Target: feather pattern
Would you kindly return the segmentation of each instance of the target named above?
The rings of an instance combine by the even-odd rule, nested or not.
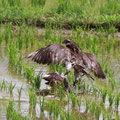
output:
[[[52,63],[65,63],[66,61],[70,61],[71,57],[71,55],[70,50],[66,47],[62,46],[58,44],[53,44],[49,45],[46,47],[40,49],[24,57],[24,58],[28,58],[32,57],[32,59],[33,61],[38,63],[41,64],[48,64],[48,65]]]
[[[56,63],[61,64],[61,63],[66,67],[66,71],[65,75],[69,73],[71,69],[71,64],[75,71],[74,76],[75,74],[75,82],[78,79],[79,73],[82,73],[91,78],[93,78],[86,72],[86,68],[93,72],[96,77],[104,79],[105,77],[105,75],[100,64],[99,63],[96,57],[91,53],[85,52],[81,52],[79,46],[73,41],[69,39],[65,40],[63,42],[66,46],[67,47],[57,44],[52,44],[42,48],[24,57],[24,58],[28,58],[32,57],[32,60],[40,64],[48,64],[48,65],[52,63]]]
[[[84,60],[84,64],[88,66],[88,68],[90,68],[90,69],[94,74],[96,77],[104,79],[105,78],[105,75],[100,64],[99,63],[96,57],[92,53],[83,52],[82,54],[83,54],[83,60]],[[85,55],[87,57],[87,59],[84,58]],[[88,59],[88,61],[86,61]],[[89,61],[89,62],[88,62]]]

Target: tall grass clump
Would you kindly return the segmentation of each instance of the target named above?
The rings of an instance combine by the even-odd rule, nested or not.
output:
[[[60,105],[54,100],[55,101],[50,101],[49,104],[50,110],[50,114],[51,116],[53,112],[54,118],[58,119],[58,117],[60,113]]]
[[[86,102],[86,108],[85,112],[88,113],[89,110],[91,105],[91,100],[87,97],[85,97],[85,102],[86,100],[85,104]]]
[[[20,74],[22,74],[22,72],[24,68],[23,60],[22,59],[21,55],[19,55],[16,59],[16,64],[15,68],[16,66],[16,71]]]
[[[65,115],[63,111],[60,111],[60,118],[61,120],[65,120]]]
[[[21,27],[20,25],[19,32],[17,39],[16,44],[20,51],[22,49],[23,45],[24,37],[23,33],[22,33],[25,28],[23,24]]]
[[[21,50],[23,46],[23,43],[24,39],[22,35],[19,37],[18,36],[17,42],[18,40],[19,50]]]
[[[35,74],[33,82],[35,83],[33,83],[36,90],[37,91],[41,90],[40,89],[41,83],[42,78],[41,78],[40,74],[36,75]]]
[[[19,102],[21,97],[22,91],[23,86],[22,85],[20,89],[18,89],[17,88],[18,94]]]
[[[98,105],[96,105],[95,114],[96,119],[99,120],[99,119],[101,112],[101,107],[98,103]]]
[[[11,25],[12,24],[6,24],[5,31],[5,38],[6,44],[8,44],[10,37]]]
[[[76,95],[72,92],[71,94],[70,92],[70,96],[72,103],[72,105],[74,108],[77,102],[77,95]]]
[[[54,43],[58,42],[56,34],[56,29],[54,25],[53,27],[53,32],[51,36],[51,39],[53,43]]]
[[[7,107],[7,110],[6,114],[7,120],[28,120],[28,118],[27,117],[23,117],[21,114],[20,112],[19,114],[19,110],[18,112],[14,106],[15,106],[15,105],[13,101],[10,101]]]
[[[97,104],[95,100],[93,100],[90,107],[90,114],[94,114],[95,113],[96,105]]]
[[[104,37],[104,35],[102,31],[103,30],[99,30],[104,28],[101,27],[98,31],[98,44],[99,44],[103,43],[104,38],[103,40]]]
[[[45,40],[52,38],[51,37],[52,31],[51,24],[45,24]],[[47,42],[47,41],[46,40],[46,42]]]
[[[72,120],[72,116],[70,115],[70,111],[68,109],[65,113],[66,120]]]
[[[0,45],[1,45],[3,37],[2,32],[2,30],[0,30]]]
[[[6,7],[6,1],[4,0],[1,1],[3,7]]]
[[[24,70],[24,73],[26,77],[29,81],[30,83],[35,84],[33,82],[35,71],[34,67],[32,67],[26,66]]]
[[[29,101],[31,105],[32,103],[33,107],[34,109],[37,103],[37,96],[35,90],[33,88],[29,88]]]
[[[86,48],[91,48],[91,43],[92,41],[90,35],[88,35],[86,41]]]
[[[62,14],[66,12],[67,11],[70,4],[70,1],[68,0],[59,0],[58,2],[58,6],[56,12],[59,14],[63,13]]]
[[[24,36],[22,32],[23,32],[24,28],[24,25],[22,25],[21,27],[20,25],[18,36],[17,38],[16,45],[19,49],[20,51],[22,49],[23,45]]]
[[[77,99],[77,102],[79,109],[80,112],[81,105],[81,101],[82,103],[81,97]]]
[[[18,50],[13,42],[9,45],[9,59],[11,63],[11,64],[15,66],[16,64],[16,57],[17,59]]]
[[[31,5],[34,6],[39,6],[43,8],[45,6],[46,0],[31,0]]]
[[[80,27],[76,29],[78,30],[75,32],[77,32],[76,39],[77,40],[81,39],[81,36],[82,28]]]
[[[71,31],[72,36],[71,34],[71,36],[74,41],[75,38],[75,30],[73,28]]]
[[[5,80],[3,80],[0,86],[1,87],[1,91],[6,89],[7,86]]]
[[[20,4],[20,0],[8,0],[8,3],[11,7],[16,5],[19,6]]]
[[[35,42],[35,39],[32,31],[29,32],[29,37],[31,44],[31,46],[33,46]]]
[[[64,91],[63,87],[59,85],[58,88],[59,86],[59,91],[58,89],[59,93],[59,95],[61,101],[64,95]]]
[[[25,34],[25,43],[27,49],[29,46],[30,39],[29,36],[28,29],[27,27]]]
[[[45,98],[44,94],[41,100],[40,98],[40,106],[42,113],[44,111],[45,107]]]
[[[116,83],[115,79],[113,78],[114,77],[110,75],[109,79],[109,80],[112,90],[114,90]],[[110,72],[108,73],[110,74]],[[113,73],[112,72],[112,74],[113,74]]]
[[[115,96],[113,94],[111,90],[108,91],[108,95],[109,99],[108,97],[109,101],[109,105],[112,106],[113,105]]]
[[[9,86],[10,97],[11,96],[13,96],[13,89],[15,88],[16,84],[13,85],[12,82],[12,80]]]
[[[97,97],[98,93],[96,86],[92,85],[93,93],[94,96]]]
[[[43,8],[45,6],[46,0],[38,0],[39,7],[40,6]]]
[[[116,108],[118,108],[120,101],[120,94],[118,93],[115,98],[115,104]]]
[[[103,4],[100,8],[100,14],[105,15],[112,15],[116,14],[119,10],[120,5],[118,4],[118,0],[114,1],[115,0],[106,0],[104,6]]]
[[[61,44],[62,42],[62,30],[60,28],[58,36],[58,43]]]
[[[106,97],[108,93],[108,92],[107,88],[103,89],[105,88],[102,88],[100,89],[102,98],[102,102],[105,103]]]

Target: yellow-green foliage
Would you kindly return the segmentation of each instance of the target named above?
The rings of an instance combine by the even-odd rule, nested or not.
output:
[[[52,0],[52,3],[51,0],[9,0],[3,1],[5,0],[0,0],[0,20],[7,19],[11,20],[15,19],[24,21],[26,19],[30,19],[26,22],[32,23],[34,19],[34,23],[37,20],[39,20],[43,22],[48,22],[56,24],[64,23],[65,22],[71,24],[78,25],[81,23],[105,23],[107,24],[112,23],[116,24],[120,22],[120,1],[118,0]]]

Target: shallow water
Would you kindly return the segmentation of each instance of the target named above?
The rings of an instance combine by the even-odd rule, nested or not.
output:
[[[35,110],[33,110],[31,105],[29,103],[29,96],[28,92],[29,88],[29,84],[28,84],[26,79],[22,76],[16,73],[14,69],[10,66],[7,52],[6,50],[5,52],[6,48],[5,46],[1,46],[0,49],[0,84],[4,80],[7,85],[9,85],[12,81],[12,84],[15,84],[15,87],[13,91],[13,97],[11,98],[9,92],[3,91],[5,90],[0,91],[0,120],[6,120],[6,107],[11,99],[13,99],[14,99],[15,103],[15,107],[20,109],[21,112],[23,116],[31,116],[31,117],[36,119],[37,118],[44,118],[49,119],[49,113],[46,109],[41,115],[40,105],[38,103],[36,106]],[[38,65],[35,70],[37,75],[39,72],[41,70],[43,75],[47,73],[47,67]],[[43,80],[42,79],[40,89],[49,89],[50,87],[45,85],[45,81]],[[20,102],[18,102],[18,94],[17,90],[21,88],[21,86],[23,87],[21,97]],[[82,102],[80,110],[81,113],[84,113],[86,108],[84,102]],[[113,68],[117,71],[114,76],[118,76],[117,79],[119,79],[119,73],[118,75],[119,68],[118,66],[118,69],[115,69],[114,66],[118,64],[118,61],[115,65],[115,63],[112,64]],[[69,105],[66,105],[65,109],[68,110],[68,108],[72,110],[72,104],[70,101]],[[107,97],[105,104],[106,108],[110,107],[109,106],[108,98]],[[101,114],[100,119],[101,120],[102,120],[103,116]],[[32,62],[30,62],[30,64],[35,64]],[[118,112],[120,116],[120,110]],[[50,97],[52,96],[47,96]],[[120,109],[120,105],[119,108]]]
[[[1,47],[0,45],[0,84],[4,80],[7,85],[9,86],[12,81],[12,84],[15,84],[15,87],[13,91],[13,97],[10,96],[8,89],[7,88],[7,92],[3,90],[1,91],[0,92],[0,120],[6,120],[6,107],[11,99],[14,99],[15,103],[15,107],[20,109],[21,112],[23,116],[29,116],[33,118],[39,118],[50,119],[50,116],[48,111],[46,110],[45,109],[43,113],[41,113],[40,106],[41,105],[37,104],[35,110],[31,108],[33,107],[29,104],[29,95],[28,93],[29,89],[29,85],[26,79],[22,76],[16,73],[16,72],[13,68],[9,63],[9,59],[8,52],[7,48],[5,44],[4,43]],[[120,81],[119,83],[120,75],[120,71],[119,60],[116,58],[115,60],[114,58],[111,65],[115,72],[114,71],[114,76],[118,83],[118,88],[120,85]],[[36,68],[35,67],[36,74],[38,74],[40,70],[41,71],[43,75],[47,73],[49,71],[46,66],[38,65],[30,61],[29,63],[31,64],[35,64]],[[50,87],[45,85],[45,81],[43,79],[41,82],[41,86],[40,88],[41,90],[45,89],[49,89]],[[21,86],[23,87],[20,102],[18,102],[18,92],[17,90],[21,88]],[[84,113],[86,108],[85,104],[86,103],[82,102],[81,107],[79,111],[82,113]],[[72,110],[72,105],[71,100],[70,103],[67,105],[61,107],[65,107],[66,112],[68,109]],[[105,105],[107,109],[109,106],[108,98],[106,98],[106,100]],[[103,84],[105,84],[100,81],[97,83],[101,85]],[[119,106],[119,117],[120,115],[120,104]],[[32,51],[33,47],[30,51],[26,51],[29,53],[31,51]],[[100,117],[100,120],[102,120],[102,114]],[[120,88],[119,87],[118,92],[120,92]],[[53,96],[49,96],[47,97],[51,97]],[[72,112],[71,110],[70,112]]]
[[[14,69],[10,66],[7,52],[5,52],[6,48],[5,46],[1,46],[0,49],[0,85],[3,81],[4,80],[7,87],[6,89],[8,90],[3,90],[1,91],[0,89],[0,120],[6,120],[6,108],[8,104],[11,99],[15,101],[15,106],[18,107],[18,102],[19,104],[20,110],[23,116],[24,116],[28,115],[30,110],[29,97],[28,91],[29,89],[29,84],[28,84],[26,79],[22,76],[16,73]],[[9,92],[8,88],[11,82],[12,82],[13,86],[15,83],[15,87],[13,91],[13,97],[11,97]],[[43,79],[41,82],[41,88],[40,88],[41,90],[46,88],[49,89],[49,86],[46,86],[45,82]],[[40,107],[37,103],[36,108],[36,117],[40,117]],[[20,104],[18,101],[19,100],[18,97],[18,92],[17,90],[21,88],[22,86],[22,91],[20,100]],[[41,68],[41,66],[39,66],[35,69],[36,73],[37,75],[38,73],[38,72]],[[45,66],[44,69],[42,67],[43,73],[41,74],[46,74],[47,69]]]

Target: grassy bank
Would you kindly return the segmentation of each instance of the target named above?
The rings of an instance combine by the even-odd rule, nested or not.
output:
[[[49,0],[24,0],[26,1],[20,0],[11,0],[3,1],[5,0],[0,0],[0,21],[3,22],[11,21],[14,23],[21,24],[25,21],[28,24],[34,24],[38,26],[45,26],[45,23],[48,23],[59,26],[59,27],[62,26],[66,28],[76,28],[79,26],[85,26],[93,28],[96,28],[102,26],[106,28],[110,27],[112,25],[116,26],[118,29],[120,26],[120,1],[118,0],[71,0],[53,0],[52,2]]]

